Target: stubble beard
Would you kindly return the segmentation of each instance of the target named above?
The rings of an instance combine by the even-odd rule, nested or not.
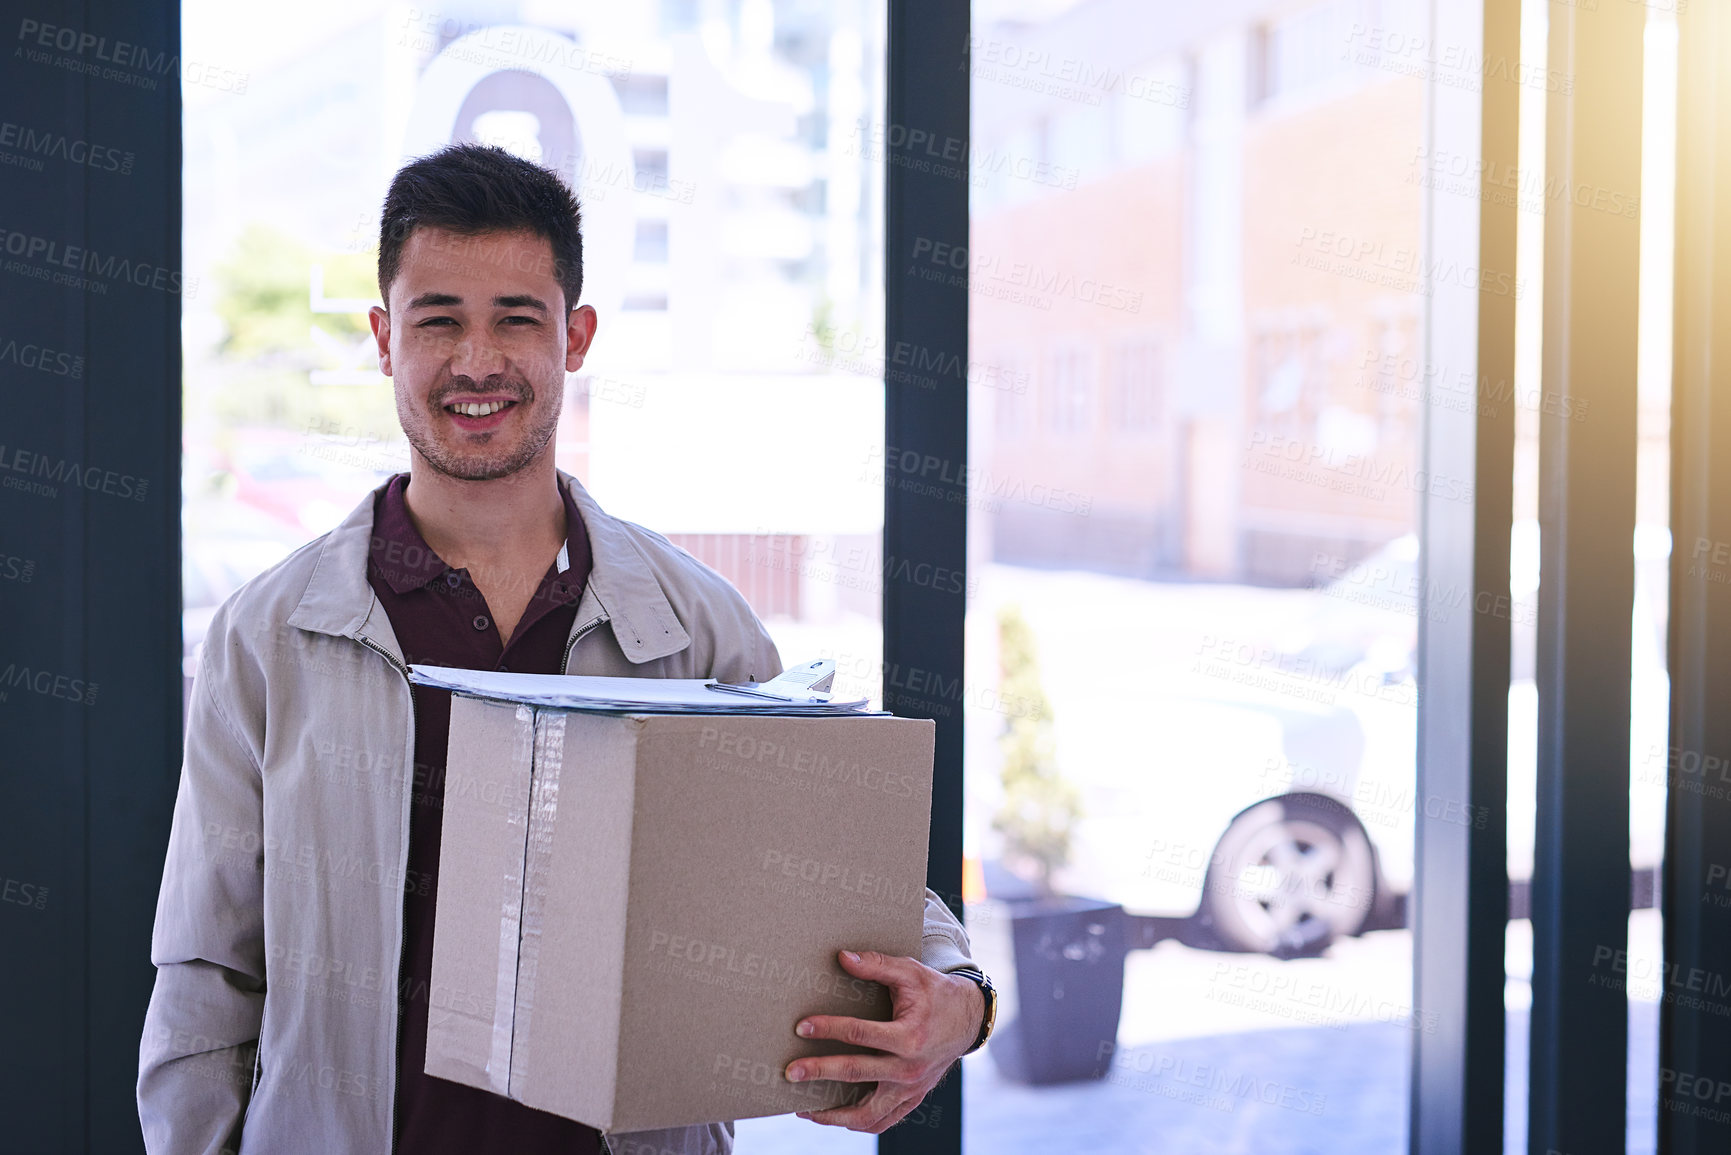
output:
[[[465,392],[484,392],[465,379],[453,379],[430,392],[423,414],[412,414],[403,398],[399,398],[399,416],[407,439],[414,450],[436,473],[460,481],[491,481],[517,474],[536,461],[552,441],[560,414],[560,405],[554,404],[537,414],[535,390],[524,382],[507,382],[505,387],[515,395],[516,405],[531,422],[514,451],[490,452],[487,446],[465,451],[453,449],[439,442],[433,432],[436,423],[447,416],[442,408],[445,398]]]

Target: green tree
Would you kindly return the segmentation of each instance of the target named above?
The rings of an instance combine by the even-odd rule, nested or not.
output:
[[[327,297],[376,298],[375,253],[321,252],[271,224],[255,221],[243,228],[225,259],[216,266],[213,309],[225,327],[216,362],[201,378],[197,403],[226,425],[304,429],[323,422],[339,428],[377,429],[386,434],[396,428],[394,399],[389,387],[313,386],[308,379],[312,369],[332,367],[330,356],[314,333],[315,328],[343,345],[351,345],[370,332],[365,315],[313,313],[310,298],[311,270],[315,264],[323,266]]]
[[[309,332],[315,326],[343,340],[353,341],[369,331],[365,318],[354,314],[313,314],[309,290],[312,265],[324,265],[327,296],[375,297],[377,290],[368,272],[368,254],[321,254],[276,227],[253,221],[238,236],[230,256],[216,268],[219,295],[214,308],[227,329],[221,350],[226,356],[247,360],[275,360],[283,357],[310,365],[317,363]]]
[[[1082,812],[1076,787],[1061,776],[1056,760],[1051,708],[1041,685],[1037,655],[1032,632],[1018,608],[1009,605],[999,611],[998,622],[1002,701],[1006,704],[1007,722],[999,743],[1004,756],[1001,772],[1004,799],[992,826],[1005,837],[1006,857],[1029,867],[1041,892],[1051,894],[1053,873],[1068,861],[1073,829]]]

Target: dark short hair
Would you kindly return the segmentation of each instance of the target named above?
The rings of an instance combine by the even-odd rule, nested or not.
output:
[[[468,238],[495,231],[529,231],[550,241],[554,275],[563,289],[567,312],[577,305],[582,286],[582,248],[580,207],[572,191],[556,173],[494,146],[459,143],[408,163],[395,174],[386,196],[381,217],[378,269],[380,295],[388,306],[390,286],[399,271],[402,251],[416,228],[438,227]]]

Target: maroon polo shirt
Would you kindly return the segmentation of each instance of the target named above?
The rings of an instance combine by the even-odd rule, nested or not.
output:
[[[451,693],[414,684],[415,744],[407,877],[416,883],[405,888],[396,1094],[397,1150],[405,1155],[592,1155],[599,1152],[598,1132],[582,1124],[524,1106],[497,1094],[424,1074]],[[408,476],[396,476],[375,500],[368,576],[409,664],[561,674],[564,650],[591,567],[589,543],[581,517],[568,492],[562,488],[568,525],[565,570],[550,566],[508,642],[501,637],[484,598],[465,570],[453,570],[428,547],[408,516],[404,497]]]

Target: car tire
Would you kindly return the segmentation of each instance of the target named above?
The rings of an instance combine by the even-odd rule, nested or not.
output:
[[[1224,949],[1289,957],[1318,954],[1338,937],[1359,934],[1376,906],[1379,881],[1375,852],[1360,822],[1344,804],[1328,796],[1300,793],[1263,800],[1237,814],[1219,840],[1206,875],[1198,919]]]

